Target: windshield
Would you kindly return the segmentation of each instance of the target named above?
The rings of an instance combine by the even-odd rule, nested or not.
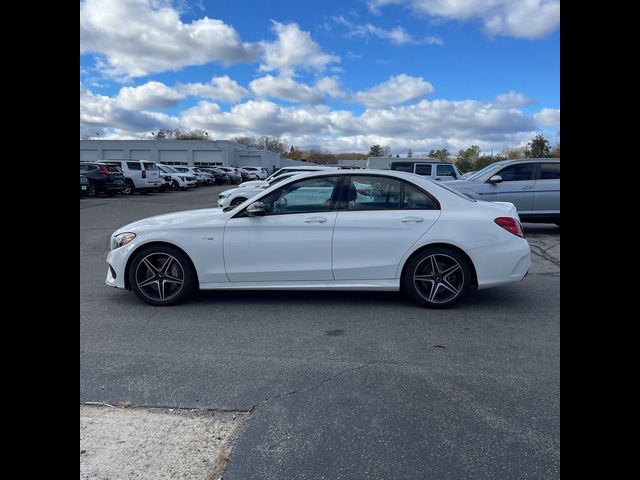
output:
[[[161,169],[166,173],[178,173],[178,171],[172,167],[168,166],[162,166]]]
[[[469,181],[473,181],[479,178],[484,175],[484,174],[505,164],[509,162],[507,161],[501,161],[503,162],[499,162],[493,163],[485,167],[477,172],[466,179],[464,180]]]

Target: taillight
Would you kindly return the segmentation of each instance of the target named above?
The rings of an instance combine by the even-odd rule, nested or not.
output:
[[[142,174],[141,174],[143,179],[146,179],[147,178],[146,171],[147,170],[142,170]]]
[[[105,165],[101,165],[99,168],[99,172],[102,174],[106,175],[110,175],[110,171],[108,169]]]
[[[521,238],[524,238],[524,234],[520,223],[517,219],[510,217],[498,217],[493,221],[498,225],[513,234]]]

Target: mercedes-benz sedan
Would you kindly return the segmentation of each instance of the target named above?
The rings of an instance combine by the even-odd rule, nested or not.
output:
[[[111,236],[106,283],[111,286],[132,290],[146,303],[157,306],[172,305],[185,300],[194,289],[362,290],[381,291],[404,291],[425,307],[442,308],[455,304],[471,289],[492,287],[522,280],[530,267],[530,248],[524,237],[517,213],[512,204],[477,201],[430,180],[410,173],[374,170],[345,171],[335,170],[297,175],[273,186],[233,208],[213,208],[165,214],[141,220],[122,227]]]

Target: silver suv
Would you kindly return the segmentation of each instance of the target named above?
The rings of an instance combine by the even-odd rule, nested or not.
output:
[[[560,226],[560,158],[530,158],[519,160],[506,160],[491,164],[463,180],[443,182],[448,186],[453,188],[462,193],[479,200],[509,202],[514,204],[522,221],[540,223],[554,223]]]

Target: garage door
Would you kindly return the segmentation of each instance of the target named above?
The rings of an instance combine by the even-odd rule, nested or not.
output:
[[[178,162],[181,164],[188,164],[188,150],[158,150],[158,157],[159,163],[174,162]]]
[[[238,167],[247,166],[261,166],[261,156],[257,155],[258,156],[239,156],[238,155],[237,160],[235,165]]]
[[[223,161],[223,150],[193,150],[194,158],[194,165],[203,164],[215,164],[222,165]]]
[[[124,157],[124,153],[122,149],[103,149],[102,159],[106,160],[111,159],[123,159]]]
[[[81,148],[80,153],[80,161],[94,161],[98,160],[98,151],[96,150],[82,150]]]
[[[130,150],[130,159],[147,160],[151,160],[151,151],[149,150]]]

